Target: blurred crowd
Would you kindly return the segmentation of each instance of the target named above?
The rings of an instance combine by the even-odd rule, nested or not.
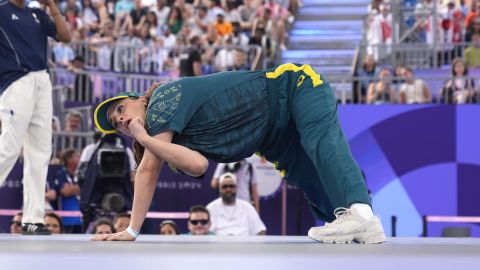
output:
[[[57,66],[69,66],[76,55],[82,57],[87,66],[98,68],[102,70],[129,71],[148,73],[157,73],[168,71],[193,72],[182,66],[181,60],[189,59],[190,62],[198,62],[202,68],[194,71],[196,75],[228,70],[249,68],[245,60],[248,45],[257,45],[263,48],[266,57],[273,57],[274,51],[286,49],[286,29],[294,20],[294,15],[299,5],[299,0],[155,0],[60,0],[59,6],[73,34],[72,44],[55,44],[53,50],[53,60]],[[126,68],[134,58],[140,58],[140,66]],[[114,64],[114,53],[128,59]],[[40,2],[33,0],[27,5],[34,7],[43,7]],[[197,51],[194,56],[191,50]]]

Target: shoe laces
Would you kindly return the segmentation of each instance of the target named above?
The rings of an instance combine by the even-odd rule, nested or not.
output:
[[[336,218],[331,224],[333,224],[337,223],[341,221],[346,217],[350,216],[351,214],[351,213],[350,209],[342,207],[339,207],[334,210],[334,214]]]

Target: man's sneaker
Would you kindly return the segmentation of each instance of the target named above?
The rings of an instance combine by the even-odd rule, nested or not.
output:
[[[25,235],[50,235],[51,233],[51,231],[47,229],[47,228],[44,224],[40,223],[24,223],[22,226],[22,234]]]
[[[309,230],[308,235],[311,238],[318,241],[328,243],[350,243],[354,242],[372,244],[382,243],[386,241],[386,237],[380,220],[377,216],[373,216],[369,219],[365,219],[359,215],[356,209],[349,209],[341,207],[334,210],[336,218],[332,223],[328,223],[324,226],[317,227],[313,227]]]

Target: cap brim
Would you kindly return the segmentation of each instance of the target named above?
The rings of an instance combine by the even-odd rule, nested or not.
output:
[[[110,106],[113,102],[118,100],[121,99],[128,98],[128,96],[117,96],[115,97],[114,97],[104,101],[98,105],[94,113],[94,120],[95,124],[99,131],[106,134],[112,134],[118,132],[109,122],[107,113]]]

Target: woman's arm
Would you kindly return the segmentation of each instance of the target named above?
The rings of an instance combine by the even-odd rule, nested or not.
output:
[[[145,149],[145,153],[139,166],[135,177],[134,188],[134,197],[131,215],[130,227],[138,232],[141,228],[152,200],[159,175],[164,162],[164,161],[160,159],[154,154],[147,149]]]
[[[138,142],[151,152],[160,158],[168,162],[190,176],[198,177],[204,174],[208,167],[208,161],[204,156],[197,152],[177,144],[171,143],[173,136],[173,131],[168,131],[152,137],[145,133],[138,137],[137,138]]]
[[[164,162],[155,155],[146,149],[137,171],[134,184],[134,197],[129,227],[135,231],[139,232],[143,223],[152,200],[159,175]],[[112,234],[98,235],[90,239],[96,241],[134,241],[136,238],[131,235],[127,230]]]

